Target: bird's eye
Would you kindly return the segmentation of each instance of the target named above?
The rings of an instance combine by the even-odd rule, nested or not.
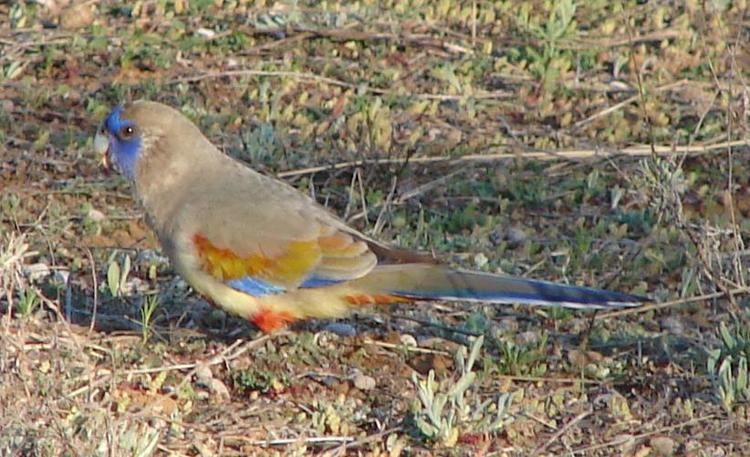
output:
[[[120,138],[126,140],[131,138],[135,134],[135,130],[133,126],[125,126],[120,129],[119,134]]]

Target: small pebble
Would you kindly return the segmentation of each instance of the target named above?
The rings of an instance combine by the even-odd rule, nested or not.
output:
[[[195,371],[196,382],[210,386],[210,382],[213,378],[212,372],[209,366],[204,363],[200,363],[202,364],[197,365]]]
[[[205,391],[199,391],[195,393],[197,400],[203,401],[208,400],[210,396],[210,393]]]
[[[672,334],[679,335],[685,335],[685,327],[683,323],[682,319],[676,316],[670,316],[662,319],[659,322],[662,328]]]
[[[210,29],[209,29],[203,27],[196,29],[196,33],[202,37],[210,39],[216,36],[216,32]]]
[[[87,217],[94,222],[101,222],[105,220],[106,218],[105,214],[97,209],[91,208],[88,212]]]
[[[206,310],[205,314],[201,316],[204,320],[207,325],[213,327],[221,327],[225,325],[227,318],[227,314],[223,310],[216,308],[212,308],[207,310]]]
[[[651,439],[650,444],[656,455],[666,457],[672,456],[675,452],[676,444],[674,440],[668,437],[664,436],[659,436]]]
[[[533,344],[538,342],[540,338],[540,333],[537,331],[523,331],[525,332],[518,333],[515,338],[518,344],[524,345],[528,345]]]
[[[488,259],[484,253],[480,252],[474,256],[474,262],[477,269],[480,269],[484,267],[488,263]]]
[[[166,384],[161,387],[161,393],[167,395],[172,395],[177,393],[177,390],[174,386]]]
[[[513,334],[518,331],[519,327],[518,319],[514,318],[509,318],[501,317],[496,320],[495,327],[497,328],[497,332],[496,336],[500,336],[509,334]]]
[[[95,18],[95,10],[89,2],[82,2],[66,9],[60,16],[60,24],[63,29],[74,30],[84,28],[92,24]]]
[[[517,247],[522,244],[527,240],[528,236],[523,228],[516,226],[511,226],[506,230],[505,237],[507,240],[510,247]]]
[[[141,294],[148,291],[150,287],[149,282],[145,281],[138,277],[133,277],[131,276],[121,289],[121,293],[125,295],[136,294]]]
[[[70,273],[68,270],[64,269],[58,269],[53,272],[53,281],[59,284],[67,284]]]
[[[168,258],[156,251],[151,249],[145,249],[138,252],[135,258],[135,263],[139,265],[149,266],[150,265],[164,266],[168,264]]]
[[[42,279],[46,278],[51,272],[50,268],[47,264],[43,263],[34,263],[23,267],[23,271],[26,276],[33,282]]]
[[[157,429],[164,429],[168,426],[167,422],[163,419],[159,418],[151,418],[149,421],[149,425],[154,428]]]
[[[337,335],[343,337],[352,337],[356,336],[357,332],[355,327],[350,324],[342,322],[331,322],[323,329],[326,331]]]
[[[176,290],[186,290],[190,287],[187,282],[182,279],[183,278],[175,277],[177,278],[173,281],[172,281],[171,285],[173,285]]]
[[[415,337],[409,334],[402,334],[399,339],[400,339],[401,344],[408,347],[417,347],[418,345],[417,341]]]
[[[353,379],[353,383],[356,388],[360,390],[373,390],[376,386],[376,380],[372,377],[360,373],[355,375]]]
[[[335,342],[338,338],[338,334],[333,333],[324,331],[316,333],[314,341],[317,346],[321,348],[325,348],[336,345],[332,342]]]
[[[215,378],[210,380],[209,385],[211,392],[215,394],[220,400],[227,400],[230,398],[230,394],[229,390],[223,382]]]
[[[613,436],[612,441],[619,443],[618,447],[623,454],[630,453],[634,448],[636,443],[636,439],[631,434],[624,433]]]
[[[575,367],[579,369],[585,367],[589,362],[588,358],[585,351],[577,350],[579,349],[575,349],[568,352],[568,361]]]

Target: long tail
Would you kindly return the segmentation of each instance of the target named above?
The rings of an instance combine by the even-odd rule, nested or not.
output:
[[[494,303],[514,303],[530,305],[559,306],[580,309],[606,309],[638,306],[649,299],[643,297],[622,293],[508,276],[463,270],[456,270],[441,265],[425,264],[380,265],[366,276],[350,283],[351,287],[381,296],[384,295],[415,300],[455,300]]]

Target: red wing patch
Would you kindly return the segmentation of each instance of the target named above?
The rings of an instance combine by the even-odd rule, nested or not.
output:
[[[264,308],[255,314],[251,316],[249,320],[265,333],[269,333],[276,330],[286,327],[290,323],[297,319],[289,313],[281,311],[281,312],[269,310]]]

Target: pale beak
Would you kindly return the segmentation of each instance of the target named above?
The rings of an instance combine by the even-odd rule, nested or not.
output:
[[[111,168],[111,164],[109,156],[109,138],[106,132],[102,129],[97,131],[94,140],[94,149],[97,154],[101,155],[101,159],[100,163],[105,169],[110,170]]]

